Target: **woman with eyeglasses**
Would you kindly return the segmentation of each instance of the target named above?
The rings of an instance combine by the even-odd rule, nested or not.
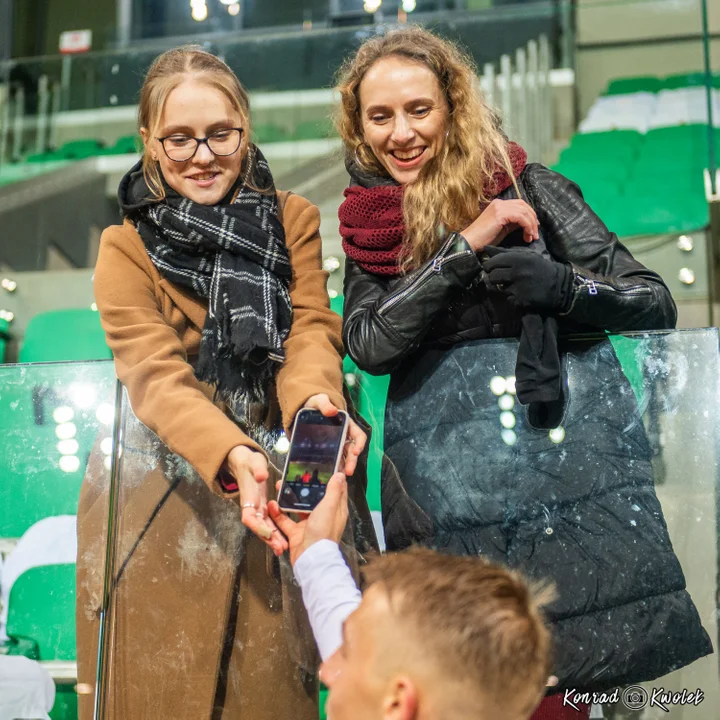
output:
[[[260,150],[251,141],[249,98],[234,74],[221,60],[192,46],[164,52],[150,67],[139,98],[139,125],[144,145],[142,160],[123,177],[118,192],[124,222],[103,233],[94,279],[97,304],[118,374],[137,419],[161,439],[127,431],[123,442],[116,569],[112,591],[114,612],[105,635],[112,638],[105,674],[106,720],[148,717],[195,720],[228,717],[251,720],[317,717],[316,654],[299,596],[280,576],[292,577],[283,555],[288,543],[266,513],[272,449],[282,426],[289,429],[299,408],[310,407],[330,416],[344,408],[340,318],[330,310],[321,256],[318,209],[300,196],[276,191],[270,170]],[[106,490],[91,466],[80,498],[77,614],[80,717],[92,717],[107,508]],[[352,422],[344,471],[352,475],[366,439],[359,426]],[[356,503],[363,510],[364,490],[359,482]],[[183,457],[196,472],[182,466],[171,453]]]

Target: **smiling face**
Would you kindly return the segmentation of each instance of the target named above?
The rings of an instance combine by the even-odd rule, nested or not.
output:
[[[240,146],[234,154],[227,156],[216,156],[204,142],[198,146],[197,151],[191,159],[181,162],[172,161],[165,152],[158,138],[181,136],[204,138],[219,131],[231,128],[244,127],[245,121],[223,92],[197,79],[188,78],[169,93],[156,129],[140,128],[147,151],[158,161],[163,175],[168,184],[181,195],[202,205],[214,205],[224,198],[238,178],[246,148],[246,132],[242,133]]]
[[[359,86],[360,109],[364,140],[382,165],[397,182],[404,185],[415,181],[424,165],[442,149],[445,142],[448,122],[448,105],[435,74],[424,64],[398,56],[389,56],[378,61],[368,70]]]

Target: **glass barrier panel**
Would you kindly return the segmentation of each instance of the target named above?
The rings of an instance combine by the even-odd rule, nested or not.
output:
[[[397,492],[407,493],[402,523],[386,516],[388,548],[402,549],[411,539],[451,552],[480,554],[555,583],[560,598],[549,608],[557,643],[588,642],[587,648],[572,647],[569,654],[601,676],[585,679],[577,666],[571,670],[591,688],[605,675],[645,689],[702,690],[702,704],[693,708],[670,707],[669,718],[713,718],[720,699],[717,656],[706,652],[718,641],[718,334],[712,329],[575,338],[560,342],[566,402],[554,407],[520,406],[516,387],[517,340],[477,341],[415,357],[411,368],[388,381],[359,374],[362,413],[381,434],[370,460],[368,496],[398,510]],[[185,460],[170,452],[155,434],[137,420],[124,397],[111,553],[115,571],[102,686],[108,718],[131,717],[140,704],[157,715],[183,719],[209,716],[213,709],[251,708],[267,700],[266,687],[273,686],[274,718],[296,717],[315,690],[310,664],[303,664],[304,651],[313,645],[307,632],[283,617],[281,607],[291,607],[276,578],[290,569],[269,563],[263,547],[244,532],[236,505],[211,492]],[[587,604],[577,615],[596,614],[597,624],[573,637],[562,630],[563,614],[579,599]],[[658,678],[646,683],[614,666],[614,657],[627,658]],[[87,673],[90,684],[97,643],[97,617],[88,616]],[[621,704],[606,704],[605,718],[621,717]],[[93,535],[104,529],[83,523]],[[563,667],[556,667],[563,688]]]
[[[670,718],[713,718],[720,703],[717,654],[706,654],[710,644],[699,623],[717,647],[718,577],[718,335],[716,329],[620,335],[561,342],[564,403],[520,405],[516,385],[517,341],[475,341],[418,354],[391,377],[387,396],[383,398],[378,378],[359,378],[367,415],[374,427],[382,419],[384,446],[373,466],[381,466],[381,495],[384,508],[387,548],[400,549],[419,541],[452,553],[483,555],[555,584],[560,598],[547,609],[554,628],[559,686],[596,689],[598,684],[642,685],[651,695],[653,688],[703,690],[703,706],[671,709]],[[606,717],[623,716],[621,703],[606,707]],[[643,718],[655,717],[650,706]]]
[[[236,717],[269,717],[258,710],[273,705],[272,717],[317,718],[317,655],[298,591],[290,579],[292,571],[286,558],[275,561],[262,542],[247,533],[241,522],[239,503],[212,492],[186,460],[170,452],[156,435],[136,419],[125,393],[122,406],[112,531],[108,536],[112,561],[112,598],[102,651],[98,654],[99,617],[88,615],[78,627],[78,681],[95,686],[95,658],[102,657],[98,702],[100,714],[105,720],[135,717],[209,718],[228,713]],[[79,543],[97,545],[104,530],[101,518],[80,525]],[[78,601],[93,600],[101,589],[101,578],[95,576]],[[90,719],[92,696],[81,697],[80,717]]]
[[[92,576],[102,578],[105,544],[101,535],[94,546],[84,548],[84,556],[78,561],[77,516],[90,507],[100,517],[107,517],[107,506],[98,490],[108,484],[116,406],[117,386],[112,362],[94,362],[0,365],[0,662],[4,671],[21,678],[24,658],[40,662],[44,678],[52,677],[56,684],[54,717],[77,717],[76,653],[76,587],[84,587]],[[75,574],[84,561],[87,575]],[[86,605],[81,613],[95,612]],[[13,711],[3,702],[3,710]]]

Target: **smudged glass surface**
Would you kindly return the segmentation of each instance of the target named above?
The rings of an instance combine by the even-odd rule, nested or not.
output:
[[[114,427],[116,386],[112,363],[96,362],[0,366],[0,534],[5,565],[22,536],[36,523],[63,516],[81,515],[80,549],[76,563],[31,564],[25,580],[44,584],[43,613],[23,612],[12,638],[1,647],[40,658],[67,689],[80,689],[80,703],[92,711],[97,665],[97,640],[102,612],[112,463],[117,504],[111,553],[114,569],[110,611],[106,616],[106,650],[101,681],[108,692],[108,717],[126,716],[117,688],[124,688],[149,709],[169,704],[185,707],[197,717],[203,717],[209,704],[226,702],[216,691],[218,648],[230,659],[225,681],[228,688],[252,687],[265,694],[278,662],[278,651],[257,654],[258,641],[247,630],[228,635],[228,597],[262,594],[262,605],[279,615],[284,598],[263,581],[289,569],[270,566],[264,553],[248,549],[236,507],[211,493],[188,464],[135,418],[125,395],[119,408],[120,426]],[[568,463],[580,453],[591,461],[603,452],[605,472],[627,474],[640,464],[650,468],[654,487],[674,550],[705,629],[717,646],[718,578],[717,484],[718,480],[718,341],[716,329],[621,335],[594,343],[578,340],[568,343],[564,353],[569,403],[558,425],[544,430],[531,429],[526,409],[518,403],[513,384],[517,344],[510,340],[477,343],[457,350],[471,354],[485,381],[481,384],[458,370],[456,383],[434,391],[433,402],[411,412],[412,399],[393,386],[386,414],[386,378],[359,377],[360,406],[375,429],[368,492],[378,510],[381,470],[394,455],[381,438],[411,416],[428,439],[440,430],[440,416],[449,409],[454,418],[481,417],[484,436],[460,436],[466,450],[450,466],[436,467],[438,446],[416,446],[407,462],[428,464],[442,480],[444,488],[420,499],[435,511],[457,504],[463,511],[471,505],[453,483],[466,461],[486,473],[490,455],[495,476],[505,472],[509,482],[518,478],[518,457],[533,455],[531,492],[519,492],[520,484],[504,495],[470,498],[488,508],[493,502],[508,521],[527,508],[538,509],[537,542],[555,542],[562,537],[562,523],[544,488],[543,462]],[[701,705],[673,709],[662,717],[714,720],[720,701],[717,655],[711,655],[646,686],[677,690],[702,688],[705,698]],[[574,464],[566,486],[580,492],[596,470]],[[170,698],[171,677],[186,676],[200,657],[203,672]],[[624,442],[611,463],[602,445],[609,429]],[[272,646],[288,624],[267,625],[263,647]],[[238,580],[235,570],[245,562],[248,577],[264,579],[256,590]],[[622,522],[641,523],[646,508],[639,501]],[[75,654],[75,575],[77,571],[77,643],[84,647],[84,660]],[[122,436],[118,452],[111,446],[114,429]],[[39,550],[52,560],[61,546]],[[618,558],[614,571],[618,578],[627,572]],[[11,590],[9,595],[25,602],[29,594]],[[236,626],[247,627],[248,615],[237,615]],[[593,554],[593,537],[587,535],[586,553]],[[635,455],[622,453],[629,447],[641,448]],[[622,717],[616,707],[605,717]],[[401,480],[408,468],[396,467]],[[636,583],[649,581],[638,573]],[[656,717],[646,710],[641,719]]]
[[[72,709],[76,704],[76,626],[75,617],[77,544],[76,521],[82,481],[106,487],[109,483],[116,404],[117,383],[112,362],[94,362],[0,365],[0,654],[27,657],[41,661],[57,683],[56,706]],[[102,552],[97,559],[97,572],[102,572]]]

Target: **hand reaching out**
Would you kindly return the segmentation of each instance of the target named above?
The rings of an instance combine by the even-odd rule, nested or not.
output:
[[[270,517],[286,537],[289,545],[290,559],[293,565],[303,552],[313,544],[325,538],[339,544],[348,518],[347,483],[343,473],[335,473],[327,483],[325,495],[312,512],[296,522],[281,511],[276,501],[270,501],[268,508]]]
[[[237,446],[228,453],[227,464],[228,469],[237,481],[240,497],[241,515],[243,524],[267,544],[273,551],[278,556],[288,549],[288,544],[275,525],[268,517],[267,500],[267,481],[269,476],[267,460],[264,455],[245,446]]]

